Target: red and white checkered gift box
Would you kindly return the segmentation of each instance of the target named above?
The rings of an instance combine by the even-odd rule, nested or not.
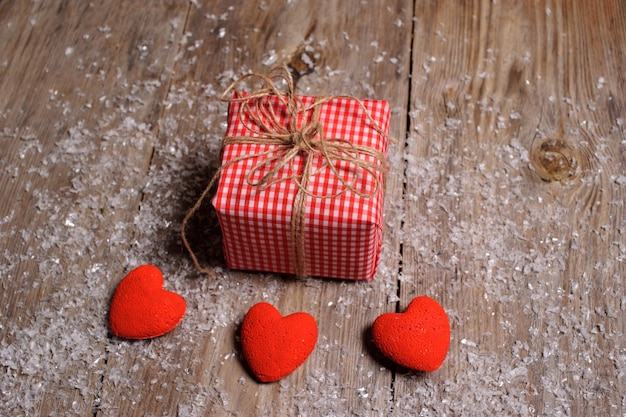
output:
[[[285,152],[283,146],[270,143],[248,143],[244,142],[225,144],[222,153],[222,169],[217,191],[212,200],[222,229],[224,252],[228,266],[233,269],[264,271],[302,275],[296,271],[292,222],[294,202],[299,190],[298,177],[310,156],[311,172],[304,197],[302,243],[303,247],[305,275],[358,280],[371,280],[375,275],[380,258],[383,224],[382,216],[385,162],[369,154],[357,154],[357,158],[377,165],[381,170],[364,170],[347,161],[329,161],[319,154],[299,153],[274,173],[274,177],[263,187],[256,186],[277,164],[274,152]],[[320,106],[318,120],[323,126],[323,137],[352,142],[356,146],[372,148],[385,158],[387,154],[390,111],[388,102],[380,100],[359,100],[343,97],[326,99]],[[230,104],[226,138],[239,137],[262,138],[264,129],[255,118],[240,114],[241,101],[232,100]],[[284,99],[273,94],[262,98],[280,125],[287,129],[292,119]],[[300,123],[310,121],[312,109],[295,115]],[[304,107],[314,105],[316,97],[297,96]],[[345,190],[347,182],[353,188]]]

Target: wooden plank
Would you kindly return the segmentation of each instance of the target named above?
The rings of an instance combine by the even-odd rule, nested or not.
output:
[[[138,343],[112,341],[100,415],[311,415],[385,413],[390,406],[392,374],[373,353],[367,332],[376,315],[393,307],[397,295],[398,231],[401,217],[402,167],[401,159],[406,118],[412,9],[405,9],[401,0],[372,3],[332,1],[323,4],[272,2],[261,3],[220,1],[192,8],[185,30],[187,40],[180,54],[161,126],[150,179],[137,223],[142,233],[131,250],[133,258],[162,265],[169,286],[182,294],[189,303],[188,315],[177,330],[155,341]],[[249,70],[264,73],[283,62],[303,70],[297,85],[301,94],[342,94],[389,99],[394,109],[392,134],[401,140],[391,150],[392,171],[389,175],[384,263],[375,282],[359,283],[312,279],[301,281],[270,274],[233,272],[224,268],[219,249],[219,229],[208,203],[189,227],[191,240],[205,265],[214,265],[216,277],[197,276],[176,232],[185,212],[199,196],[218,164],[219,148],[224,132],[225,106],[213,99],[235,78]],[[238,327],[247,310],[259,301],[271,302],[284,314],[305,310],[317,319],[320,335],[316,349],[306,363],[292,374],[277,383],[259,385],[244,366],[238,342]]]
[[[106,2],[58,1],[33,2],[0,1],[0,161],[0,260],[2,287],[0,294],[0,415],[90,415],[98,403],[100,380],[105,368],[107,335],[106,318],[109,297],[124,267],[130,262],[126,253],[134,234],[132,226],[156,136],[155,129],[176,50],[172,42],[183,27],[172,24],[186,15],[187,5],[159,3],[145,9],[134,2],[119,2],[112,8]]]
[[[449,311],[452,324],[452,341],[448,358],[439,372],[424,376],[400,370],[396,384],[395,407],[399,414],[413,412],[423,415],[617,415],[623,412],[624,290],[624,156],[625,64],[626,10],[623,2],[565,2],[417,1],[413,55],[411,133],[407,144],[406,219],[404,230],[403,273],[411,278],[401,284],[401,309],[418,293],[433,296]]]

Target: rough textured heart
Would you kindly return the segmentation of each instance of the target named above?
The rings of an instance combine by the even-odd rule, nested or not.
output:
[[[268,303],[263,302],[255,305],[250,309],[244,318],[241,328],[241,342],[244,357],[254,375],[262,382],[271,382],[276,381],[289,374],[297,368],[306,360],[313,350],[317,341],[318,329],[315,320],[309,313],[299,312],[283,317],[275,307]]]
[[[131,339],[146,339],[160,336],[172,330],[179,324],[185,314],[186,306],[185,300],[178,294],[164,290],[164,280],[161,271],[153,265],[142,265],[129,272],[118,285],[111,302],[109,314],[109,326],[114,334],[121,337]]]
[[[443,362],[447,354],[450,341],[450,326],[446,312],[439,303],[431,298],[424,296],[419,296],[412,300],[404,313],[387,313],[378,317],[373,324],[372,333],[375,344],[383,354],[402,366],[415,370],[429,372],[437,370]]]

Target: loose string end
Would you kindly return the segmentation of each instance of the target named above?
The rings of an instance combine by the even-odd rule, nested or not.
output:
[[[187,238],[186,231],[186,227],[189,221],[197,211],[215,183],[221,172],[220,168],[215,174],[194,205],[186,214],[181,224],[181,236],[183,245],[189,254],[196,268],[200,273],[204,273],[212,277],[216,276],[215,270],[201,266],[199,261]]]

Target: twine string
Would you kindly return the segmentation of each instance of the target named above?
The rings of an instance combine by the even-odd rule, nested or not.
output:
[[[307,196],[318,198],[335,198],[349,191],[363,198],[369,198],[378,193],[387,170],[385,154],[370,146],[358,145],[342,138],[326,138],[323,125],[319,120],[322,104],[337,98],[345,98],[355,101],[374,130],[385,138],[392,140],[378,125],[361,101],[351,96],[317,97],[312,104],[305,106],[300,98],[295,93],[295,87],[289,70],[285,67],[276,67],[266,75],[253,73],[245,75],[231,84],[220,97],[221,101],[238,104],[237,120],[249,134],[245,136],[228,136],[223,140],[222,147],[237,144],[251,144],[274,145],[264,151],[240,155],[230,160],[219,168],[199,198],[183,219],[181,230],[183,243],[198,270],[214,276],[214,271],[201,266],[186,237],[186,226],[193,214],[197,211],[224,169],[236,163],[253,158],[258,160],[247,173],[245,179],[247,184],[260,190],[264,190],[282,181],[292,181],[297,188],[292,207],[291,228],[292,257],[296,276],[307,277],[305,250],[305,217]],[[312,177],[321,173],[328,168],[341,185],[336,193],[319,195],[309,191],[309,183]],[[240,93],[235,89],[250,78],[262,82],[262,87],[250,93]],[[370,191],[358,189],[357,182],[360,172],[374,179],[374,189]],[[351,179],[346,179],[340,172],[339,164],[347,164],[355,168]],[[279,115],[270,98],[276,98],[283,106],[285,114]],[[296,170],[296,156],[305,157],[300,172]],[[322,162],[318,169],[313,170],[313,162],[317,156]],[[278,83],[286,84],[286,93],[278,87]],[[280,175],[286,166],[288,175]]]

